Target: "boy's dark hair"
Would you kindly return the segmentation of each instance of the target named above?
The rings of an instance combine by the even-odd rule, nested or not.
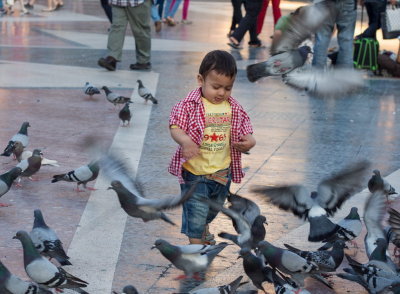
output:
[[[237,75],[237,69],[236,62],[232,55],[226,51],[220,50],[215,50],[208,53],[203,59],[200,66],[199,70],[199,74],[205,79],[210,71],[214,70],[218,73],[232,78]]]

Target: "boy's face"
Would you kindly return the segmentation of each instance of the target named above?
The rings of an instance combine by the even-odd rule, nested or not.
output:
[[[228,99],[231,94],[234,81],[235,81],[235,77],[231,77],[219,74],[218,74],[213,70],[207,74],[205,78],[199,74],[197,78],[198,78],[198,83],[201,88],[202,86],[202,91],[203,97],[209,101],[214,104],[219,104]]]

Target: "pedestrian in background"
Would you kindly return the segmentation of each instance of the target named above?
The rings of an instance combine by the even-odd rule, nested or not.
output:
[[[232,34],[239,24],[243,17],[242,14],[242,8],[243,0],[231,0],[232,5],[233,9],[233,13],[232,18],[230,30],[228,34],[228,37]]]
[[[263,0],[263,3],[259,14],[257,18],[257,36],[261,33],[263,26],[268,7],[270,0]],[[281,16],[280,4],[280,0],[271,0],[272,4],[273,13],[274,21],[274,26],[276,25]]]

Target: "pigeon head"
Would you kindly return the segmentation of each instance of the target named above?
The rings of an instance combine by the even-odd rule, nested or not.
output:
[[[352,207],[350,213],[344,218],[347,220],[360,220],[360,217],[358,213],[358,208],[356,207]]]
[[[40,149],[34,149],[32,155],[33,156],[38,156],[42,157],[43,155],[43,154]]]
[[[138,292],[135,287],[131,285],[128,285],[124,287],[123,290],[123,294],[125,293],[126,294],[138,294]]]
[[[8,173],[9,178],[12,182],[13,181],[22,173],[22,169],[18,167],[15,167],[11,169]]]
[[[165,247],[171,244],[168,243],[168,242],[162,239],[157,239],[151,249],[152,249],[156,248],[160,250],[160,248]]]
[[[34,223],[33,227],[48,227],[45,222],[41,211],[40,209],[35,209],[34,212]]]
[[[312,191],[311,193],[311,197],[312,199],[316,199],[318,195],[319,194],[315,191]]]
[[[272,247],[270,243],[264,240],[265,241],[260,241],[257,246],[260,250],[264,250],[268,248]]]
[[[138,87],[143,86],[143,84],[141,80],[140,79],[138,80],[137,81],[139,85],[140,86]]]
[[[27,135],[27,130],[29,126],[30,128],[30,126],[29,122],[24,122],[21,126],[19,133]]]
[[[118,190],[125,187],[123,185],[121,182],[117,180],[113,180],[111,183],[111,187],[108,188],[108,190],[112,189],[113,190]]]
[[[259,215],[255,218],[254,223],[257,225],[267,224],[268,226],[268,223],[266,217],[262,215]]]
[[[387,245],[388,245],[386,240],[383,238],[378,238],[375,243],[378,246],[376,247],[385,248],[386,250]]]
[[[107,86],[103,86],[102,88],[108,96],[109,92],[110,94],[111,92]]]
[[[380,171],[376,169],[374,170],[373,171],[373,172],[376,176],[381,177]]]
[[[239,258],[242,257],[246,257],[251,255],[251,252],[249,248],[245,247],[246,248],[242,248],[239,252],[239,256],[240,254]]]
[[[25,239],[29,238],[29,236],[27,232],[25,231],[19,230],[21,231],[18,231],[14,237],[13,238],[13,239],[17,239],[21,241],[23,240],[27,240]]]

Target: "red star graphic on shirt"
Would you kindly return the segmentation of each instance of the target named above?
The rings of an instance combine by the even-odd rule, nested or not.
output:
[[[217,136],[214,132],[213,135],[210,136],[211,140],[211,143],[213,141],[217,141],[218,137],[218,134]]]

